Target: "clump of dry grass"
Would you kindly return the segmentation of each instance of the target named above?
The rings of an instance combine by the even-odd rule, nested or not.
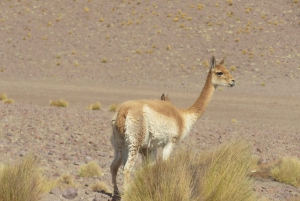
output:
[[[92,161],[86,164],[81,166],[79,170],[79,176],[84,177],[102,176],[102,174],[103,174],[101,169],[98,164],[94,161]]]
[[[21,161],[14,164],[8,164],[2,165],[0,172],[0,181],[1,185],[0,192],[0,201],[21,201],[26,200],[35,201],[39,200],[41,195],[46,192],[49,191],[56,186],[56,182],[48,179],[43,175],[41,170],[38,166],[38,160],[33,156],[28,156]]]
[[[300,187],[300,161],[298,158],[290,157],[283,157],[274,168],[271,169],[271,176],[277,181],[291,185],[295,186],[296,187]]]
[[[88,107],[89,110],[100,110],[101,109],[101,105],[100,102],[95,102],[97,103],[90,104]]]
[[[111,104],[109,108],[109,111],[116,112],[119,106],[119,104],[117,103],[113,103],[115,104]]]
[[[57,186],[58,186],[62,188],[75,187],[76,185],[74,181],[72,176],[69,174],[63,174],[61,177],[56,180]]]
[[[64,107],[68,107],[68,102],[66,100],[62,99],[55,101],[50,100],[49,102],[50,106]]]
[[[158,161],[154,166],[146,166],[137,171],[135,176],[129,186],[125,187],[125,192],[122,198],[124,201],[131,200],[162,200],[166,201],[181,200],[195,201],[198,200],[210,201],[215,200],[248,201],[257,200],[253,191],[253,183],[252,179],[248,177],[254,159],[251,155],[251,150],[247,143],[235,141],[224,145],[215,151],[208,151],[201,154],[196,154],[187,150],[181,151],[167,161]]]
[[[3,94],[0,94],[0,101],[2,101],[6,99],[7,99],[7,95],[5,93],[1,93]]]
[[[3,100],[2,99],[3,103],[8,104],[13,104],[15,101],[12,99],[8,98]]]
[[[230,67],[230,71],[236,71],[236,65],[235,67],[234,65]]]
[[[92,191],[95,192],[99,192],[103,191],[107,193],[111,193],[108,186],[103,182],[99,181],[95,181],[97,182],[92,185],[91,186]]]

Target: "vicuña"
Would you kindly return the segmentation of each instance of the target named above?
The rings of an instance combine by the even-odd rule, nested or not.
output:
[[[220,63],[216,65],[216,60],[212,56],[210,70],[209,70],[205,84],[200,95],[191,107],[186,109],[176,108],[170,101],[156,100],[133,100],[122,103],[116,112],[111,121],[113,133],[111,139],[112,144],[115,152],[113,161],[110,168],[114,190],[114,195],[119,194],[116,178],[119,167],[123,164],[124,185],[130,180],[130,173],[137,158],[139,153],[143,155],[143,162],[147,156],[151,163],[156,160],[157,150],[159,147],[163,147],[163,160],[168,159],[176,143],[180,141],[186,137],[192,127],[204,112],[217,86],[224,86],[233,87],[236,81],[223,64],[224,58]]]

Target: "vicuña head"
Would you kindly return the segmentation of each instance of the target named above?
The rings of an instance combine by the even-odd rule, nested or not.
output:
[[[111,139],[112,144],[115,152],[113,161],[110,168],[112,176],[112,181],[114,188],[114,194],[119,194],[116,179],[119,167],[123,164],[124,168],[124,184],[128,183],[130,176],[130,172],[137,158],[139,152],[143,156],[143,160],[146,156],[151,162],[155,162],[158,147],[163,147],[163,160],[168,159],[176,143],[180,141],[187,135],[194,124],[204,112],[217,86],[227,86],[231,87],[235,85],[235,81],[223,64],[224,60],[216,65],[216,59],[212,57],[211,62],[211,66],[204,86],[200,95],[191,107],[184,109],[178,108],[167,101],[155,100],[133,100],[122,103],[116,112],[111,121],[113,133]]]

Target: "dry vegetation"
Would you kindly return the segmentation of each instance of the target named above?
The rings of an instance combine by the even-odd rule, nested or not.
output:
[[[252,179],[249,178],[250,168],[256,160],[251,156],[250,147],[243,143],[236,141],[225,145],[214,151],[205,152],[198,155],[187,150],[181,151],[168,161],[158,161],[154,166],[146,166],[137,171],[135,176],[129,187],[126,188],[123,200],[137,200],[158,201],[162,200],[166,201],[181,200],[187,201],[198,200],[230,200],[234,201],[247,200],[256,200],[255,194],[252,189],[253,185]]]
[[[57,183],[53,180],[49,180],[43,176],[42,172],[38,166],[38,160],[33,156],[28,156],[20,162],[13,164],[5,164],[0,170],[0,181],[1,185],[0,192],[0,201],[36,201],[40,198],[41,194],[46,192],[52,189]]]
[[[3,94],[0,94],[0,101],[2,101],[6,99],[7,99],[7,95],[5,93],[1,93]]]
[[[62,99],[55,101],[50,100],[49,105],[50,103],[50,106],[64,107],[68,107],[68,102],[66,100]]]
[[[94,161],[92,161],[88,163],[81,166],[79,170],[79,176],[84,177],[90,177],[97,176],[99,177],[103,175],[101,174],[103,174],[101,169],[98,164]]]
[[[116,104],[111,104],[109,108],[109,111],[116,112],[119,106],[119,104],[115,103]]]
[[[91,187],[92,191],[95,192],[99,192],[103,191],[107,193],[110,193],[109,187],[104,183],[100,181],[96,181]]]
[[[5,104],[13,104],[14,102],[14,100],[10,98],[8,98],[8,97],[5,93],[1,93],[3,94],[0,94],[0,101],[1,101]]]
[[[15,101],[13,99],[7,98],[8,99],[4,99],[3,102],[3,103],[8,104],[13,104]]]
[[[275,167],[271,169],[271,176],[277,181],[291,185],[292,185],[298,188],[299,186],[300,188],[300,160],[296,158],[292,157],[285,157],[281,159]]]
[[[100,110],[101,109],[101,105],[100,102],[95,102],[97,103],[90,104],[88,107],[89,110]]]
[[[77,186],[74,181],[73,177],[69,174],[63,174],[61,177],[56,180],[57,184],[57,186],[58,186],[63,189],[66,188],[71,187],[75,187]]]

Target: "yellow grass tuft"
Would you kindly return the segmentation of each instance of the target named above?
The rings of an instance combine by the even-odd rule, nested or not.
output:
[[[87,12],[89,12],[90,11],[88,7],[84,7],[84,11]]]
[[[246,13],[250,13],[252,10],[251,6],[250,8],[249,6],[245,11]]]
[[[105,58],[103,58],[102,61],[102,63],[107,63],[107,59]]]
[[[95,102],[97,103],[92,104],[91,103],[88,107],[89,110],[100,110],[101,109],[101,105],[100,102]]]
[[[264,81],[262,84],[261,82],[261,86],[265,86],[266,85]]]
[[[5,93],[1,93],[3,94],[0,94],[0,101],[2,101],[6,99],[7,99],[7,95]]]
[[[101,174],[103,174],[101,169],[98,164],[94,161],[92,161],[86,164],[81,166],[79,170],[79,176],[84,177],[90,177],[97,176],[99,177],[103,175]]]
[[[73,178],[70,174],[63,174],[61,177],[56,180],[57,186],[58,186],[63,189],[65,188],[72,187],[76,187],[76,183],[75,185]]]
[[[173,20],[173,22],[178,22],[179,21],[178,17],[175,17]]]
[[[233,5],[233,1],[231,0],[227,0],[228,5],[231,6]]]
[[[64,107],[68,107],[68,102],[66,100],[60,99],[61,100],[54,101],[50,100],[49,102],[50,106]]]
[[[283,157],[280,161],[277,166],[274,167],[271,171],[271,176],[276,180],[280,182],[295,186],[296,188],[300,187],[300,161],[298,158],[292,157]]]
[[[197,6],[198,10],[202,10],[204,6],[203,4],[198,4]]]
[[[239,122],[235,119],[232,119],[231,122],[233,123],[237,123]]]
[[[119,104],[115,103],[116,104],[111,104],[109,110],[109,111],[116,112],[119,106]]]
[[[15,101],[12,99],[6,98],[8,99],[1,100],[4,102],[2,103],[9,104],[13,104]]]
[[[235,67],[234,65],[230,67],[230,71],[236,71],[236,65]]]
[[[6,164],[1,168],[0,173],[0,181],[1,185],[0,192],[0,201],[17,201],[26,200],[35,201],[39,200],[41,195],[49,191],[56,186],[56,182],[48,179],[43,175],[41,170],[38,166],[38,160],[33,156],[29,156],[14,164]]]
[[[111,193],[108,186],[103,182],[99,181],[95,181],[97,182],[95,183],[91,186],[91,188],[93,192],[99,192],[103,191],[107,193]]]
[[[204,61],[203,63],[204,67],[208,68],[209,66],[209,62],[208,61]]]
[[[151,166],[145,166],[136,172],[134,178],[125,189],[124,194],[121,199],[125,201],[132,200],[162,200],[166,201],[183,200],[194,201],[198,200],[209,201],[215,200],[248,201],[252,201],[256,200],[255,193],[252,189],[254,185],[252,179],[248,177],[249,172],[254,160],[251,155],[251,149],[246,142],[234,141],[224,145],[213,151],[208,151],[200,154],[196,154],[187,150],[182,150],[166,161],[159,161],[155,164]]]

